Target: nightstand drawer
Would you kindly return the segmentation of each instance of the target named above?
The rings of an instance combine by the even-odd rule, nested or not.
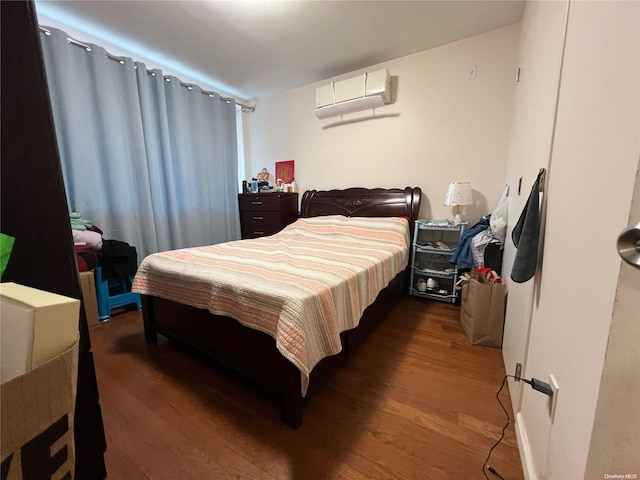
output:
[[[252,211],[241,211],[241,221],[242,225],[252,226],[261,225],[280,225],[282,222],[282,215],[280,211],[266,211],[254,210]]]
[[[248,195],[243,195],[239,197],[239,207],[241,211],[250,210],[280,210],[281,198],[278,194],[274,194],[264,193],[266,194]]]
[[[262,237],[272,235],[280,231],[283,228],[279,225],[266,225],[262,226],[256,225],[248,225],[242,224],[241,229],[242,239],[248,239]]]

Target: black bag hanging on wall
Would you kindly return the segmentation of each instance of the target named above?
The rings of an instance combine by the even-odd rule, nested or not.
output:
[[[532,187],[531,192],[526,204],[512,233],[512,239],[517,251],[512,269],[511,276],[512,280],[517,283],[524,283],[534,276],[537,265],[537,260],[539,237],[540,222],[539,199],[540,186],[546,169],[540,169],[535,182]]]

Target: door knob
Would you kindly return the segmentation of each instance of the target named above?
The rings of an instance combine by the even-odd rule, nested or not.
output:
[[[635,224],[637,225],[630,226],[623,230],[619,236],[617,242],[617,248],[619,254],[623,260],[636,268],[640,269],[640,223]]]

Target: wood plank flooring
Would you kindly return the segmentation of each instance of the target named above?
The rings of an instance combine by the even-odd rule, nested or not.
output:
[[[130,312],[114,315],[110,321],[90,328],[107,443],[106,462],[109,480],[165,479],[169,480],[242,479],[314,480],[341,479],[485,479],[481,467],[490,448],[499,437],[506,419],[495,397],[505,372],[499,348],[471,346],[459,324],[459,307],[406,296],[367,340],[365,344],[332,375],[324,387],[306,401],[302,427],[296,432],[280,422],[278,408],[270,394],[244,382],[160,337],[159,345],[147,345],[144,341],[141,312]],[[490,464],[507,480],[523,479],[523,475],[512,422],[503,441],[492,454]],[[512,415],[506,386],[500,398]]]

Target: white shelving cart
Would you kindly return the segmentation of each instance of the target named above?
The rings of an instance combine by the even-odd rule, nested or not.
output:
[[[467,221],[454,225],[450,220],[420,219],[415,221],[414,236],[412,241],[411,264],[410,295],[456,304],[458,300],[458,293],[455,288],[458,277],[458,268],[450,260],[458,244],[460,237],[467,227]]]

